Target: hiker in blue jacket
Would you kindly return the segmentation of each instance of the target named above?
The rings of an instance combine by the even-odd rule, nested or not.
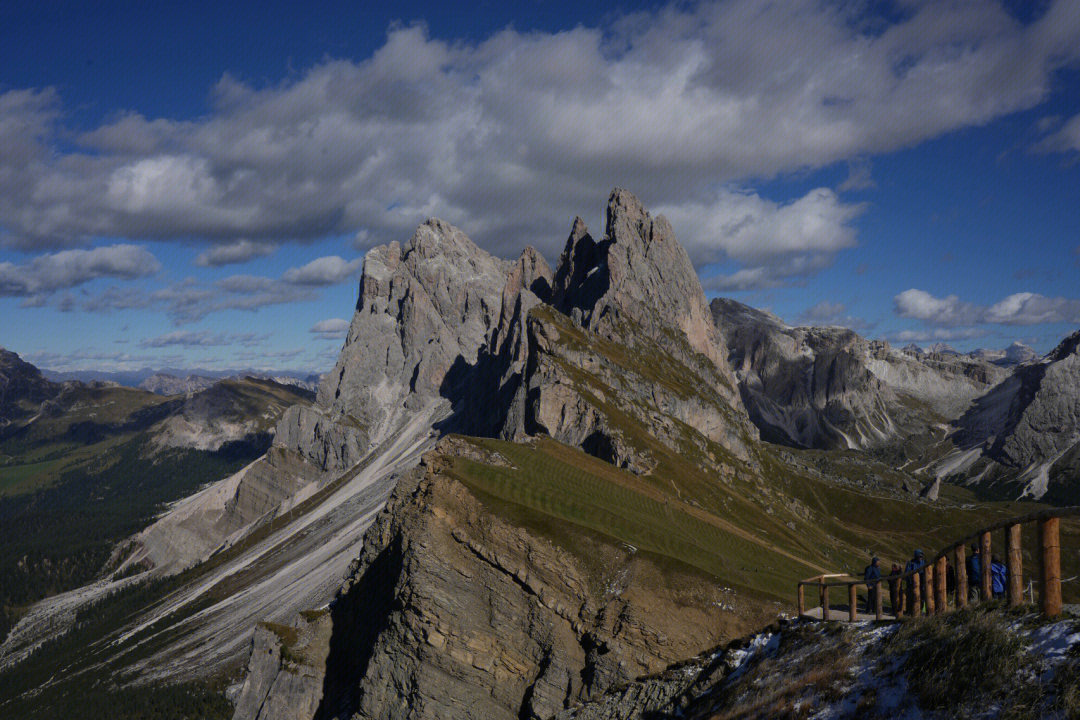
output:
[[[879,558],[875,556],[864,570],[864,580],[867,586],[866,613],[876,613],[876,606],[877,594],[879,590],[881,575]]]
[[[1006,590],[1008,572],[1006,567],[997,555],[993,555],[991,565],[992,588],[993,598],[1000,598],[1005,596]]]
[[[914,592],[915,582],[921,581],[921,573],[916,573],[907,577],[907,612],[913,616],[918,615],[922,608],[915,605]],[[911,560],[908,561],[905,567],[905,573],[922,570],[926,565],[922,549],[916,549]],[[920,606],[922,603],[922,599],[920,599]]]

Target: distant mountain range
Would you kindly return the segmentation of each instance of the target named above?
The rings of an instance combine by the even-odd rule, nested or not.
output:
[[[262,379],[272,379],[282,384],[293,384],[308,390],[316,390],[321,375],[309,371],[295,370],[285,370],[277,371],[233,369],[221,370],[166,368],[144,368],[136,370],[118,371],[94,370],[57,371],[46,369],[40,371],[46,379],[56,382],[72,381],[91,382],[108,382],[127,387],[138,387],[160,394],[172,394],[202,389],[221,379],[251,377]]]

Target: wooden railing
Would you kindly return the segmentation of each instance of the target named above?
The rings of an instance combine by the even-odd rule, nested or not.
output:
[[[895,582],[902,601],[905,590],[905,581],[912,579],[907,615],[940,614],[948,610],[947,566],[951,554],[955,571],[955,607],[962,608],[968,605],[969,581],[977,582],[981,600],[992,599],[991,537],[994,531],[1006,530],[1006,594],[1009,607],[1022,604],[1023,582],[1022,526],[1029,523],[1036,523],[1038,527],[1040,576],[1040,605],[1043,613],[1053,618],[1062,612],[1060,545],[1060,518],[1080,516],[1080,505],[1043,511],[995,523],[955,542],[934,555],[925,557],[925,565],[918,569],[883,576],[876,583],[874,615],[877,620],[883,620],[883,592]],[[831,619],[829,601],[830,587],[848,587],[848,620],[858,620],[857,590],[860,585],[868,585],[865,579],[843,574],[824,574],[799,581],[797,588],[797,605],[799,616],[806,616],[805,587],[818,587],[823,621]],[[967,544],[976,542],[979,546],[981,577],[967,578]],[[892,609],[895,617],[903,617],[894,599]]]

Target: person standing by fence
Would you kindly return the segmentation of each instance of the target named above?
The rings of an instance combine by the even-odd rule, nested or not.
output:
[[[875,556],[864,570],[864,578],[867,588],[867,595],[865,611],[867,614],[874,613],[876,609],[877,596],[881,579],[880,562],[879,558]]]

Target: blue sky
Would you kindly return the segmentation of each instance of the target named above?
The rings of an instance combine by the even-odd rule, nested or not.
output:
[[[1080,4],[1069,2],[740,2],[711,3],[474,3],[465,11],[443,3],[370,4],[198,3],[162,9],[151,3],[5,3],[0,9],[0,344],[53,369],[161,366],[325,370],[333,363],[354,304],[363,252],[374,245],[408,238],[416,224],[434,214],[457,224],[482,246],[508,258],[530,243],[554,262],[576,213],[599,231],[605,197],[613,186],[627,187],[669,218],[698,268],[707,291],[771,309],[790,323],[841,324],[899,344],[946,342],[958,348],[1001,347],[1019,339],[1045,352],[1080,323]]]

